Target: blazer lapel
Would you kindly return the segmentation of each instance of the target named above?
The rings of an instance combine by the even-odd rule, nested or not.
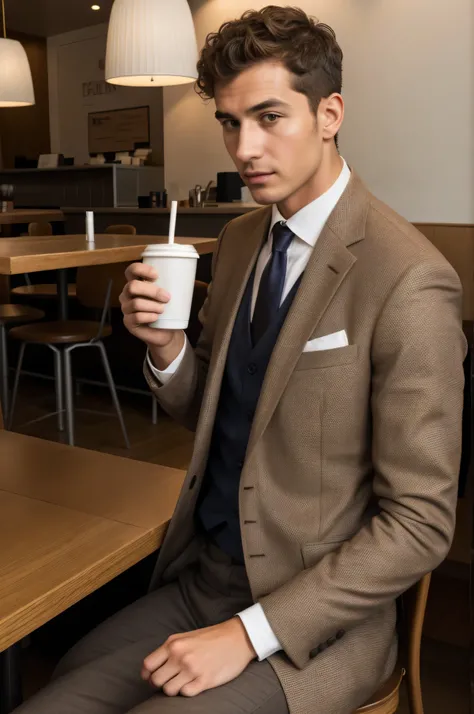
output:
[[[269,363],[256,412],[248,446],[247,457],[265,430],[307,341],[316,328],[331,301],[356,261],[356,257],[346,247],[363,239],[368,205],[366,190],[354,173],[346,190],[327,222],[316,244],[297,293],[280,333]]]
[[[220,315],[213,341],[214,348],[211,356],[208,386],[206,390],[201,409],[201,414],[206,414],[205,425],[209,428],[204,428],[202,435],[203,439],[198,440],[205,454],[209,445],[220,393],[226,360],[233,328],[237,314],[246,286],[256,262],[262,245],[267,238],[272,214],[272,208],[268,207],[255,212],[253,225],[241,241],[235,238],[235,255],[232,259],[232,274],[226,293],[223,297],[219,310]]]

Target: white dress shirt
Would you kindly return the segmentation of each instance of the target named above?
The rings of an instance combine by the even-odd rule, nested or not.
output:
[[[337,180],[325,193],[301,209],[285,222],[275,203],[273,207],[271,224],[267,240],[263,246],[257,262],[252,297],[251,312],[252,318],[263,272],[272,254],[273,240],[272,236],[273,226],[283,220],[295,235],[287,254],[287,269],[281,302],[283,302],[294,285],[307,266],[310,256],[326,222],[345,190],[350,178],[350,170],[346,162],[342,158],[342,170]],[[260,604],[257,603],[238,614],[260,661],[283,649],[272,629]],[[182,351],[166,370],[158,370],[153,364],[149,355],[146,356],[152,372],[162,384],[169,382],[177,370],[187,350],[192,348],[186,338]]]

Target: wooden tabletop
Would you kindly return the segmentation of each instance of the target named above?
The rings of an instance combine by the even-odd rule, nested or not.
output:
[[[57,221],[64,221],[64,215],[62,211],[58,209],[15,209],[12,211],[0,212],[0,225],[7,225],[18,224],[42,221],[52,222]]]
[[[0,651],[5,649],[118,575],[159,547],[174,509],[185,473],[177,470],[50,442],[6,431],[0,431],[0,462],[4,465],[0,472],[0,541],[4,545],[0,551]]]
[[[142,235],[137,236],[96,234],[94,244],[87,243],[85,235],[71,235],[34,238],[26,237],[0,240],[0,275],[10,275],[48,270],[125,262],[139,260],[147,245],[167,242],[168,236]],[[194,246],[200,255],[212,253],[217,239],[211,238],[178,237],[175,242]]]

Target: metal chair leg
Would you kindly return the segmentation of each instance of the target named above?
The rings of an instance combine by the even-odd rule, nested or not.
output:
[[[0,704],[0,714],[9,714],[15,710],[22,702],[22,692],[21,669],[20,659],[21,657],[21,646],[19,642],[0,654],[0,675],[1,679],[0,684],[1,693]]]
[[[63,372],[64,374],[63,366],[63,362],[61,350],[57,348],[54,348],[55,370],[55,380],[56,402],[56,406],[58,421],[58,430],[62,432],[64,429],[64,400],[63,385],[64,381]]]
[[[66,424],[68,445],[74,446],[74,406],[73,385],[71,363],[71,353],[70,348],[65,348],[63,355],[64,383],[65,389]]]
[[[127,450],[131,448],[122,413],[116,390],[105,347],[103,343],[99,341],[100,342],[95,343],[101,352],[103,364],[113,401],[121,427]]]
[[[16,404],[19,382],[25,351],[27,343],[23,342],[21,345],[17,367],[15,375],[10,411],[8,417],[7,428],[10,429],[12,428],[14,412]]]
[[[0,360],[1,382],[1,405],[5,424],[8,423],[9,413],[9,390],[8,367],[7,337],[5,324],[0,321]]]

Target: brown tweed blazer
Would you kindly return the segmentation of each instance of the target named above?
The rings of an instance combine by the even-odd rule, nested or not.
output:
[[[240,485],[240,517],[246,567],[254,599],[260,602],[284,651],[269,658],[285,690],[291,714],[348,714],[364,702],[391,673],[396,659],[395,598],[446,557],[453,536],[460,455],[465,343],[461,322],[461,285],[454,270],[428,240],[411,225],[370,194],[355,172],[318,240],[300,286],[271,357],[254,420]],[[193,513],[205,469],[228,346],[239,303],[270,224],[270,206],[232,220],[222,231],[214,257],[212,286],[201,314],[203,329],[197,350],[189,352],[174,377],[162,387],[146,368],[147,380],[165,411],[196,432],[194,453],[184,486],[156,567],[154,585],[174,578],[193,539]],[[302,353],[306,341],[345,329],[350,345],[337,349]]]

